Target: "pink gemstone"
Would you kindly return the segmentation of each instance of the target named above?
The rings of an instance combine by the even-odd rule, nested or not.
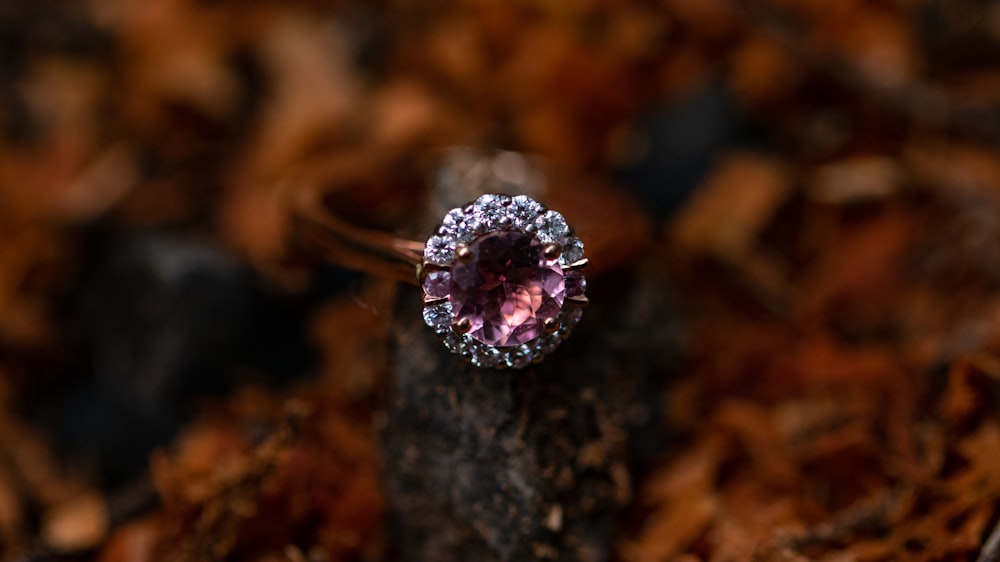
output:
[[[451,274],[447,271],[431,271],[426,274],[423,286],[425,293],[429,296],[437,298],[448,297],[451,281]]]
[[[583,295],[585,293],[587,284],[584,277],[580,271],[570,271],[566,273],[565,280],[565,295],[568,297],[575,297]]]
[[[543,322],[558,315],[565,299],[564,273],[556,260],[547,260],[544,256],[544,245],[533,237],[516,231],[499,231],[482,236],[468,245],[474,257],[467,261],[456,261],[453,267],[450,291],[454,319],[467,318],[471,324],[470,336],[486,344],[497,346],[513,346],[529,342],[543,333]]]

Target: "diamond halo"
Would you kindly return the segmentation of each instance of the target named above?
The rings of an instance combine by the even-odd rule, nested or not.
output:
[[[556,349],[578,322],[587,299],[584,293],[586,284],[581,271],[588,261],[583,256],[583,245],[560,213],[548,209],[529,197],[487,193],[470,204],[450,210],[425,244],[419,279],[424,290],[424,320],[444,341],[444,345],[454,353],[464,356],[476,366],[519,369],[538,361]]]

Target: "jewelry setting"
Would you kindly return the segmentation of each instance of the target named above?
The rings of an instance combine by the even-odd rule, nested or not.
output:
[[[572,195],[565,191],[562,199],[579,222],[580,231],[588,234],[589,252],[598,259],[590,268],[583,244],[562,214],[541,204],[534,195],[548,190],[540,171],[522,155],[512,152],[457,149],[449,151],[431,183],[433,194],[426,203],[443,217],[426,240],[416,240],[361,226],[334,210],[326,196],[353,184],[349,181],[358,171],[348,161],[325,162],[322,166],[306,167],[284,181],[291,217],[290,248],[295,256],[319,256],[338,265],[423,289],[422,320],[438,335],[447,349],[480,368],[519,369],[540,361],[557,349],[579,322],[588,299],[584,268],[590,276],[627,264],[639,254],[650,228],[640,208],[596,181],[577,176],[562,176],[561,185],[574,185]]]
[[[588,262],[583,253],[583,245],[560,213],[548,209],[530,197],[487,193],[468,205],[450,210],[424,246],[423,259],[418,268],[418,278],[424,293],[423,319],[443,340],[448,350],[468,358],[475,366],[518,369],[539,361],[558,347],[579,321],[586,302],[586,281],[582,273]]]

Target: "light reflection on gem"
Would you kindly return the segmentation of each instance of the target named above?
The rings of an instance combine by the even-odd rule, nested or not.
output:
[[[472,325],[469,335],[480,342],[496,346],[514,346],[534,340],[543,332],[542,324],[546,319],[558,316],[565,297],[564,273],[557,261],[544,259],[544,244],[532,237],[518,231],[499,231],[482,236],[469,244],[473,259],[455,264],[452,271],[450,294],[455,321],[466,317]]]

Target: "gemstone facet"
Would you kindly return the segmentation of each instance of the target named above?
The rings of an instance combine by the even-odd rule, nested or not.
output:
[[[586,280],[580,271],[567,271],[564,282],[565,286],[565,297],[578,297],[584,295],[586,288]]]
[[[436,270],[427,273],[423,283],[423,287],[424,291],[428,296],[436,298],[443,298],[449,296],[451,281],[451,275],[448,271]]]
[[[470,337],[486,344],[496,346],[512,346],[528,342],[538,337],[542,331],[542,323],[549,318],[556,318],[562,306],[565,295],[564,278],[561,267],[556,260],[547,260],[544,255],[544,246],[539,240],[517,231],[497,231],[480,237],[468,245],[474,256],[470,261],[456,263],[453,269],[450,293],[455,321],[466,318],[471,322]]]

